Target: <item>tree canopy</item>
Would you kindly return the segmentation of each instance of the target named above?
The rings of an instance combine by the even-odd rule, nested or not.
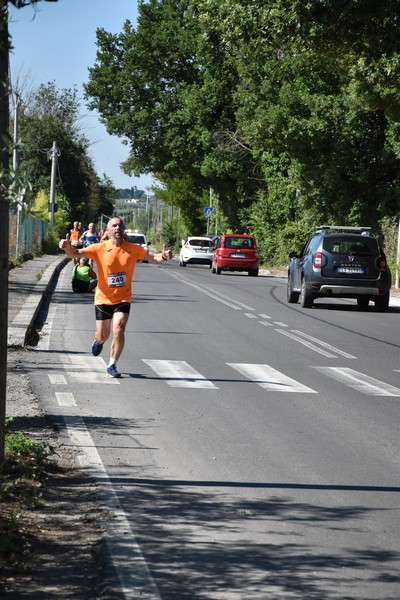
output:
[[[79,102],[76,89],[57,89],[54,82],[39,86],[32,94],[28,106],[21,102],[19,121],[20,141],[18,175],[29,183],[34,197],[42,190],[49,190],[51,173],[49,159],[52,146],[54,140],[60,153],[56,183],[57,202],[66,209],[71,219],[78,218],[84,222],[88,222],[103,212],[111,212],[115,194],[115,190],[107,175],[102,180],[97,176],[89,153],[89,142],[79,128]]]
[[[400,53],[399,0],[358,0],[349,3],[345,0],[152,0],[139,2],[140,13],[136,30],[128,20],[121,33],[113,35],[102,29],[97,32],[98,54],[85,89],[90,108],[97,109],[109,132],[126,138],[131,152],[124,166],[127,173],[152,172],[164,183],[163,193],[170,203],[180,206],[188,226],[195,230],[201,227],[203,208],[207,203],[210,186],[229,227],[257,233],[265,259],[279,258],[282,247],[319,223],[379,226],[379,220],[397,216],[400,203]]]

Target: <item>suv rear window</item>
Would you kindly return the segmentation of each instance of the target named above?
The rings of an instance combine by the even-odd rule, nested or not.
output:
[[[378,250],[376,240],[371,237],[364,237],[361,239],[357,239],[353,236],[331,236],[327,238],[324,238],[323,249],[332,254],[354,254],[367,256],[372,255],[376,255]]]

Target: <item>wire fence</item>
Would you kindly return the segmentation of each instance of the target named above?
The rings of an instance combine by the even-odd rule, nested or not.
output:
[[[41,254],[43,246],[43,242],[48,232],[49,224],[39,220],[26,213],[24,210],[18,209],[19,210],[9,212],[9,259],[17,259],[29,255]]]

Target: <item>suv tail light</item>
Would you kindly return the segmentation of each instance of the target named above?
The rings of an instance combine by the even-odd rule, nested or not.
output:
[[[377,265],[380,272],[384,272],[387,270],[387,266],[386,257],[384,253],[381,253],[377,260]]]
[[[313,267],[316,269],[321,269],[326,263],[326,259],[325,255],[321,252],[316,252],[313,262]]]

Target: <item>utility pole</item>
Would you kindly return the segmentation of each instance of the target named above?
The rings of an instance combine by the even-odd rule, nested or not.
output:
[[[51,152],[52,167],[51,172],[50,197],[49,210],[49,214],[50,224],[53,225],[54,223],[55,201],[55,187],[57,168],[57,160],[61,153],[58,149],[55,141],[53,141],[53,146]]]
[[[395,286],[397,288],[399,288],[399,281],[400,261],[400,219],[399,217],[398,230],[398,241],[397,248],[396,265]]]
[[[8,3],[3,1],[0,4],[0,181],[0,292],[0,468],[3,464],[5,456],[5,426],[6,404],[7,358],[8,305],[8,277],[9,257],[8,253],[9,235],[9,216],[8,193],[10,178],[9,168],[10,152],[7,139],[9,135],[9,80],[8,76],[9,70],[9,45],[8,22]]]
[[[14,99],[14,126],[13,149],[13,165],[14,177],[17,178],[18,176],[18,169],[19,163],[18,148],[19,126],[19,113],[20,99],[19,94],[15,92],[13,95]],[[20,238],[21,216],[21,212],[23,207],[20,201],[22,199],[20,194],[18,190],[17,205],[17,217],[16,238],[16,242],[15,257],[18,259],[20,252]]]
[[[14,173],[16,173],[18,166],[18,146],[19,124],[19,113],[20,99],[19,94],[15,92],[13,95],[14,99],[14,125],[13,148],[13,165]]]

